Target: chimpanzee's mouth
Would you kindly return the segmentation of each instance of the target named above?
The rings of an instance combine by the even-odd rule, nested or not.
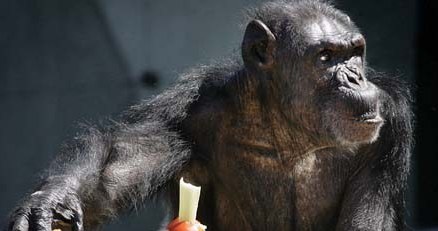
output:
[[[381,116],[376,112],[374,111],[370,111],[363,114],[358,117],[356,117],[356,121],[364,123],[372,124],[379,123],[383,122],[383,120]]]
[[[384,121],[380,115],[379,110],[380,104],[378,98],[378,94],[373,90],[364,90],[360,91],[343,87],[339,87],[340,94],[337,96],[340,96],[342,101],[347,109],[351,113],[350,115],[354,121],[367,124],[378,124]]]
[[[368,111],[360,114],[356,114],[356,116],[354,116],[354,120],[357,122],[369,124],[375,124],[382,123],[383,121],[382,117],[380,115],[377,110],[370,110]]]

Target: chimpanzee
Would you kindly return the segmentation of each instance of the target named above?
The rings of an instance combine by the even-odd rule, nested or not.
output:
[[[87,128],[83,135],[66,144],[58,158],[48,170],[42,182],[11,215],[8,230],[51,230],[58,221],[72,225],[74,230],[95,230],[106,220],[134,207],[159,194],[169,199],[172,217],[176,217],[177,181],[182,176],[190,182],[202,186],[198,219],[211,230],[404,230],[404,199],[412,140],[412,126],[411,97],[406,84],[366,68],[365,55],[365,39],[349,17],[329,4],[318,0],[272,1],[249,11],[249,22],[246,28],[241,48],[243,62],[231,59],[220,64],[198,68],[182,76],[175,86],[124,113],[118,121],[105,126]]]

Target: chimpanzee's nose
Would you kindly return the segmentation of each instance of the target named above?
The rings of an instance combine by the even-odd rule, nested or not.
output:
[[[366,80],[363,73],[362,69],[354,66],[344,65],[342,67],[338,68],[336,75],[336,79],[343,85],[350,88],[362,88],[366,87]]]

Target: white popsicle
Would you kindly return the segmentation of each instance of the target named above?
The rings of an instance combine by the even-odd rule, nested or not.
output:
[[[196,219],[196,216],[199,200],[201,188],[193,185],[189,183],[184,182],[183,178],[181,178],[180,181],[180,186],[179,215],[179,219],[185,221],[192,222],[190,223],[195,223]]]

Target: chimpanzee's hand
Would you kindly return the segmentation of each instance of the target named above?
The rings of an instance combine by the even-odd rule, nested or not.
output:
[[[11,215],[9,225],[7,229],[9,231],[52,231],[52,229],[58,229],[67,230],[61,227],[65,226],[68,230],[70,225],[73,231],[83,231],[83,214],[79,198],[75,193],[69,192],[67,188],[58,188],[56,189],[37,191],[30,195]]]

